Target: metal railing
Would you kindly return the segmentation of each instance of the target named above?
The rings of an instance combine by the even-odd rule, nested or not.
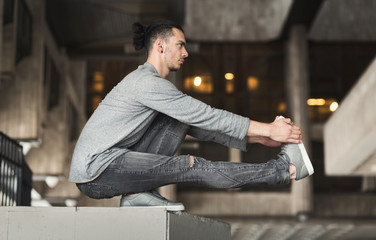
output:
[[[31,200],[32,177],[32,173],[30,169],[24,159],[24,156],[22,150],[22,146],[16,141],[11,139],[4,134],[0,132],[0,206],[30,206]]]

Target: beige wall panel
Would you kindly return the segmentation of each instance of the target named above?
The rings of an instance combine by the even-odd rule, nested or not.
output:
[[[331,217],[335,216],[340,217],[376,217],[376,206],[375,204],[376,200],[376,196],[371,194],[345,194],[337,193],[335,194],[316,194],[314,198],[315,208],[315,215],[322,217]]]
[[[31,56],[24,57],[16,66],[14,60],[10,60],[14,67],[14,79],[8,84],[6,89],[1,90],[2,97],[4,100],[0,106],[1,120],[0,125],[0,129],[12,138],[21,139],[37,139],[39,123],[38,116],[41,93],[41,83],[43,79],[43,42],[44,12],[40,7],[39,1],[26,1],[33,17],[32,52]],[[16,36],[4,45],[4,47],[14,45],[16,40]],[[15,27],[17,18],[15,14],[14,21]]]
[[[29,153],[27,154],[26,159],[31,169],[35,175],[64,175],[65,169],[70,166],[66,166],[65,162],[67,155],[69,149],[67,143],[67,133],[65,124],[60,120],[65,118],[65,112],[64,104],[61,104],[53,109],[48,116],[45,125],[45,127],[40,147],[31,149]]]
[[[1,63],[2,72],[13,73],[14,69],[15,55],[15,45],[14,41],[15,37],[15,33],[14,28],[15,30],[14,24],[9,24],[7,25],[2,27],[2,42],[3,40],[2,49],[2,53],[3,55]]]
[[[71,156],[73,149],[69,139],[70,122],[68,121],[70,112],[68,109],[68,101],[72,102],[73,106],[77,109],[78,117],[78,128],[80,129],[86,121],[85,110],[86,84],[86,63],[83,61],[75,61],[71,63],[67,56],[59,50],[47,26],[44,17],[44,0],[33,1],[28,0],[28,4],[35,10],[34,14],[40,23],[38,29],[33,30],[40,35],[39,45],[33,47],[33,53],[38,56],[38,60],[33,56],[34,61],[30,63],[17,73],[20,79],[26,79],[21,90],[24,98],[29,100],[28,110],[23,110],[33,116],[28,123],[38,127],[41,133],[37,135],[41,143],[39,147],[31,149],[26,158],[29,165],[35,175],[51,175],[68,176]],[[42,86],[44,75],[44,49],[47,48],[48,53],[60,76],[59,104],[49,111],[47,109],[49,90],[49,82],[46,86]],[[27,88],[34,90],[29,92]],[[16,125],[20,127],[21,123]]]
[[[376,104],[376,58],[373,61],[351,90],[344,100],[340,104],[340,106],[327,122],[324,128],[325,170],[327,175],[356,175],[360,173],[369,176],[376,176],[376,165],[372,165],[367,172],[356,172],[357,169],[368,170],[360,166],[372,157],[376,152],[376,112],[375,108]]]
[[[232,191],[230,192],[196,192],[178,193],[178,201],[184,204],[187,212],[194,214],[210,216],[287,216],[292,214],[290,193],[266,192],[236,192]]]

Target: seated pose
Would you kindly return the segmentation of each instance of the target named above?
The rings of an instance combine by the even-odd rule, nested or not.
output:
[[[147,61],[120,81],[103,100],[88,121],[81,133],[74,151],[69,180],[77,184],[78,188],[89,197],[97,199],[106,198],[122,195],[120,206],[163,206],[172,211],[184,210],[183,204],[170,201],[162,197],[155,189],[165,185],[179,183],[194,183],[217,189],[235,188],[247,185],[266,184],[287,184],[292,179],[298,180],[313,174],[313,168],[304,149],[299,147],[302,137],[300,128],[292,123],[291,119],[277,118],[271,123],[262,123],[222,110],[214,108],[179,91],[172,83],[165,79],[170,72],[178,70],[188,56],[184,34],[181,26],[166,20],[152,22],[147,28],[138,23],[133,24],[134,45],[137,50],[146,48]],[[262,164],[236,163],[232,162],[209,161],[201,157],[189,155],[174,156],[187,134],[204,141],[212,141],[230,147],[246,151],[246,143],[259,143],[272,147],[282,146],[277,158]]]

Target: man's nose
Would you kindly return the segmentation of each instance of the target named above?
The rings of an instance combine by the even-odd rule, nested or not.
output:
[[[183,51],[182,56],[185,58],[189,56],[188,52],[185,47],[184,47]]]

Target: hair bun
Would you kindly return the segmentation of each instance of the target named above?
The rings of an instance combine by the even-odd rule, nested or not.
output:
[[[137,22],[132,25],[132,30],[134,34],[133,41],[134,46],[136,50],[140,50],[145,47],[145,37],[147,29],[146,27],[141,24]]]

